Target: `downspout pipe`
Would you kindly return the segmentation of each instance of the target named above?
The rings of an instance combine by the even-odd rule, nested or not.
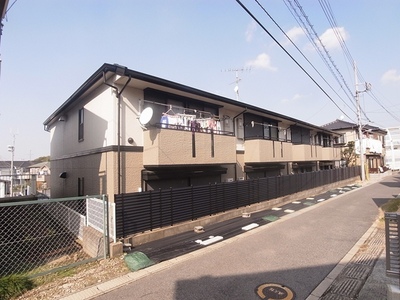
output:
[[[117,94],[118,108],[118,112],[117,123],[118,121],[117,130],[117,134],[118,140],[117,147],[118,167],[117,165],[118,173],[118,188],[117,193],[121,195],[121,149],[120,151],[121,145],[121,96],[124,90],[131,80],[131,74],[120,91],[118,87],[111,84],[107,83],[106,75],[106,71],[103,71],[103,83],[108,86],[115,90],[116,94]],[[119,74],[116,70],[115,74],[122,76],[126,76],[126,69],[125,67],[123,74]]]
[[[243,114],[248,110],[247,107],[246,107],[244,111],[241,112],[235,116],[234,116],[232,120],[233,120],[233,129],[235,130],[233,130],[235,137],[236,135],[236,130],[235,121],[239,116]]]

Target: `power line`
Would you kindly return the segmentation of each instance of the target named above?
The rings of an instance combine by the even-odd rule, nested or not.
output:
[[[275,42],[295,63],[317,86],[334,104],[340,111],[350,119],[352,120],[338,105],[329,95],[315,80],[297,61],[277,40],[261,23],[247,8],[246,6],[242,4],[240,0],[236,0],[236,1],[247,13]]]
[[[319,2],[325,15],[327,18],[340,44],[342,49],[350,63],[351,63],[355,62],[341,34],[337,29],[338,28],[337,23],[330,5],[328,0],[319,0]],[[386,108],[385,108],[381,102],[372,91],[368,91],[370,92],[368,93],[375,102],[381,107],[392,117],[397,121],[400,121],[400,119]],[[357,76],[359,76],[365,83],[365,81],[362,75],[358,69],[357,70]],[[371,122],[366,115],[367,114],[363,111],[364,116],[367,117],[368,121]]]
[[[353,113],[356,113],[344,100],[334,89],[322,75],[311,62],[297,46],[293,41],[280,26],[274,19],[267,11],[259,2],[258,0],[255,0],[256,2],[264,12],[272,21],[279,29],[291,43],[303,57],[324,81],[332,90],[343,102]],[[353,105],[355,104],[351,102]]]

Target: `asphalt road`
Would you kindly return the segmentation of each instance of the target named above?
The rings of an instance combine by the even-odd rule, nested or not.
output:
[[[400,175],[394,175],[385,178],[379,182],[355,189],[347,188],[341,193],[337,190],[326,194],[317,196],[313,200],[305,199],[278,210],[272,210],[253,214],[251,219],[242,218],[206,228],[204,233],[200,234],[189,233],[152,244],[141,246],[134,250],[141,251],[157,262],[171,260],[171,264],[156,271],[150,271],[133,282],[94,299],[172,299],[176,300],[199,299],[271,299],[305,299],[329,273],[371,226],[378,216],[378,207],[394,196],[400,193]],[[222,236],[222,240],[207,246],[200,245],[196,240],[206,241],[209,236]],[[244,225],[255,223],[261,226],[246,232],[241,229]],[[275,221],[268,221],[273,214],[281,218]],[[338,196],[331,197],[332,193]]]

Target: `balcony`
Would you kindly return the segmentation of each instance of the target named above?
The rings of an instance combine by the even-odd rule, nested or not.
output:
[[[236,139],[233,135],[219,134],[208,132],[202,132],[186,130],[153,127],[148,130],[144,131],[144,144],[143,165],[148,166],[175,165],[195,165],[223,164],[236,163]]]
[[[270,140],[258,139],[251,140],[245,140],[245,148],[244,161],[245,163],[264,162],[281,162],[292,161],[292,144],[288,142]]]
[[[293,145],[293,161],[306,161],[327,160],[329,161],[334,160],[340,160],[341,156],[340,152],[340,148],[327,147],[323,147],[318,145],[306,145],[302,144],[300,145]]]

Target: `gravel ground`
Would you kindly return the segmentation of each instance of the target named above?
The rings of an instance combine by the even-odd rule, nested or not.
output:
[[[79,266],[69,270],[40,278],[46,282],[42,283],[35,288],[25,293],[16,299],[31,299],[29,300],[58,299],[64,297],[94,285],[110,280],[130,272],[126,266],[122,255],[120,258],[107,259],[94,262]]]

